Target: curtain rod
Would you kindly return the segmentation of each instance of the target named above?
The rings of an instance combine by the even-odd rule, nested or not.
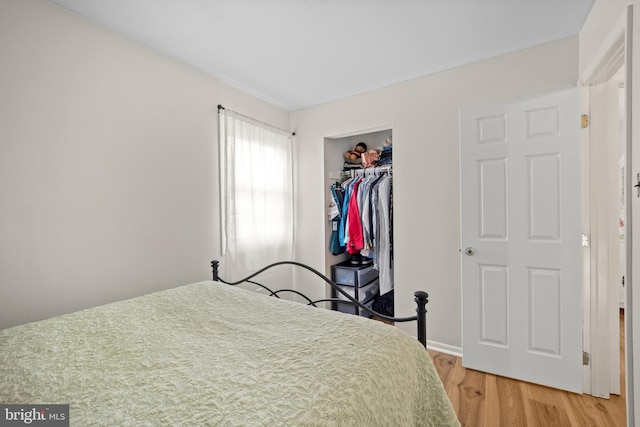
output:
[[[265,122],[256,119],[233,110],[229,110],[227,110],[233,113],[240,116],[254,121],[264,125],[278,130],[287,133],[291,133],[292,137],[296,135],[296,133],[288,130],[277,127]],[[219,103],[217,107],[218,108],[218,112],[219,114],[221,109],[226,111],[227,109],[220,104]]]

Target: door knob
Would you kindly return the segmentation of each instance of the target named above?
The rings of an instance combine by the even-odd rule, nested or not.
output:
[[[464,252],[465,252],[466,255],[470,256],[474,255],[474,249],[471,247],[467,247]]]

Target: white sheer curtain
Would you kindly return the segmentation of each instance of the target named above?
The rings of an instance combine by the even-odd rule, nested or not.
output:
[[[222,230],[225,279],[238,279],[272,262],[292,259],[293,245],[292,137],[290,133],[232,111],[220,108],[219,112],[220,142]]]

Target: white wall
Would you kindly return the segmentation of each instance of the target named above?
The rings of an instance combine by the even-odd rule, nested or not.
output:
[[[423,289],[430,293],[428,339],[458,349],[461,345],[461,324],[459,202],[459,151],[458,112],[461,105],[487,102],[543,93],[575,86],[578,66],[578,37],[573,37],[369,92],[335,102],[292,113],[292,123],[297,133],[296,139],[298,160],[298,189],[297,260],[321,269],[325,267],[324,205],[326,190],[323,178],[323,142],[325,137],[383,128],[393,128],[394,148],[394,232],[396,304],[396,315],[410,315],[414,312],[413,291]],[[321,285],[313,284],[312,292],[323,292]],[[414,334],[415,327],[411,325],[405,328]]]
[[[283,128],[289,125],[289,114],[140,45],[102,29],[80,17],[44,0],[1,0],[0,13],[0,329],[115,300],[209,278],[209,260],[220,256],[217,151],[217,107],[218,103]]]

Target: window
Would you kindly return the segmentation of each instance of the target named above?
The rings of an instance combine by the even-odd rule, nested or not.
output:
[[[293,237],[292,144],[291,133],[225,109],[219,109],[220,129],[221,195],[223,249],[225,274],[235,280],[270,263],[292,259]]]

